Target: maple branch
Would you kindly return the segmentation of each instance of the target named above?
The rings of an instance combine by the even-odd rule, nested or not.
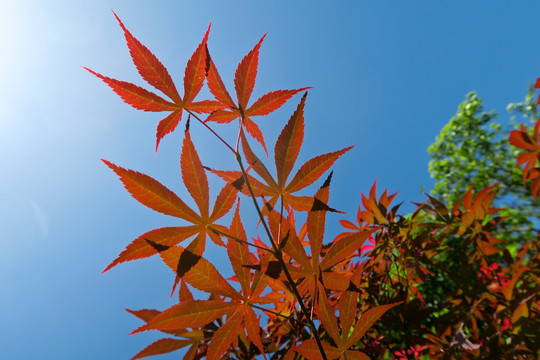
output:
[[[230,152],[236,153],[236,151],[214,130],[207,124],[203,121],[195,114],[190,110],[188,110],[186,109],[187,112],[197,120],[211,132],[230,150],[232,151]]]
[[[285,318],[288,320],[298,322],[300,322],[300,320],[293,318],[289,316],[285,315],[282,314],[269,309],[264,308],[260,306],[256,305],[252,303],[249,303],[249,306],[272,314],[278,316]]]
[[[283,258],[281,250],[277,246],[273,238],[269,228],[263,215],[252,188],[243,164],[241,156],[239,152],[235,152],[236,158],[239,165],[251,197],[255,206],[257,212],[274,251],[274,255],[280,264],[294,294],[297,299],[301,309],[308,322],[308,324],[315,339],[323,360],[327,360],[327,358],[315,325],[309,314],[309,313],[297,289],[296,284],[287,268]]]
[[[240,243],[243,243],[261,250],[269,252],[274,255],[274,251],[270,249],[257,245],[241,239],[214,228],[210,226],[207,228],[219,235],[221,235],[236,241]]]

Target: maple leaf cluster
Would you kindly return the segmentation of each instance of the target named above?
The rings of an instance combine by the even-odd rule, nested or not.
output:
[[[514,130],[510,132],[509,142],[516,147],[528,151],[519,155],[517,159],[517,165],[520,166],[524,165],[523,178],[524,185],[528,179],[533,181],[530,186],[533,197],[537,199],[540,195],[540,166],[536,166],[540,161],[540,138],[539,134],[540,130],[540,119],[536,124],[533,131],[533,135],[529,134],[529,133],[522,124],[520,130]],[[536,89],[540,89],[540,78],[538,78],[534,86]],[[537,101],[537,105],[540,104],[540,94]]]
[[[239,63],[234,76],[235,100],[229,93],[208,50],[209,28],[187,63],[183,80],[185,90],[181,96],[166,68],[148,48],[139,42],[115,15],[123,31],[133,62],[142,78],[167,98],[132,83],[117,80],[86,69],[102,80],[128,104],[139,110],[169,113],[156,126],[156,152],[163,137],[176,129],[183,117],[188,116],[180,158],[182,181],[197,208],[189,207],[183,199],[151,176],[102,160],[116,174],[132,197],[150,209],[179,219],[179,225],[154,229],[137,237],[105,268],[104,273],[121,263],[158,255],[174,274],[173,294],[177,293],[178,303],[163,311],[151,309],[127,310],[145,323],[131,333],[154,330],[168,334],[133,356],[133,360],[187,348],[183,359],[250,359],[261,355],[266,359],[326,359],[413,358],[441,358],[519,356],[529,359],[537,343],[539,273],[538,240],[525,240],[517,253],[512,255],[492,233],[502,219],[491,205],[497,193],[497,184],[473,194],[472,186],[462,199],[449,207],[431,196],[407,217],[398,213],[400,205],[391,205],[397,194],[377,196],[376,182],[361,202],[355,219],[340,219],[343,231],[331,240],[324,234],[329,213],[344,214],[330,206],[331,171],[316,191],[309,190],[351,146],[314,157],[296,167],[304,137],[304,111],[309,87],[271,91],[249,105],[256,79],[259,53],[265,34]],[[252,118],[271,114],[299,92],[305,92],[273,145],[275,172],[270,170],[252,148],[248,135],[260,144],[268,158],[265,137]],[[229,149],[239,166],[235,171],[204,167],[190,133],[190,122],[207,128]],[[511,143],[532,152],[519,156],[518,165],[526,163],[524,179],[536,178],[534,164],[538,157],[538,123],[533,137],[524,130],[510,135]],[[235,276],[226,279],[204,255],[207,238],[226,252]],[[240,196],[250,199],[259,218],[259,234],[248,237],[240,213]],[[235,144],[225,141],[211,125],[237,121],[240,126]],[[208,173],[216,175],[225,182],[211,208]],[[445,278],[445,299],[429,293],[429,283]],[[463,260],[458,269],[446,267],[448,252],[460,252]],[[214,99],[195,100],[205,83]],[[191,288],[209,294],[206,299],[194,299]],[[531,188],[538,195],[538,178]],[[233,212],[230,223],[224,223],[227,214]]]

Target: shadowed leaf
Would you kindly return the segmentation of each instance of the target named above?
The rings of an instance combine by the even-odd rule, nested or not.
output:
[[[310,339],[303,342],[299,345],[294,348],[295,351],[299,353],[307,359],[310,360],[321,360],[322,358],[320,351],[318,347],[315,339]],[[323,348],[328,359],[335,359],[339,357],[341,353],[338,349],[334,347],[329,344],[322,342]]]
[[[102,273],[104,273],[120,263],[137,259],[145,258],[156,254],[157,252],[162,251],[183,241],[196,234],[198,231],[195,226],[188,226],[184,227],[168,227],[152,230],[143,234],[134,240],[119,255]]]
[[[403,302],[397,302],[399,303],[394,303],[375,307],[368,310],[362,314],[354,327],[354,329],[347,342],[347,348],[351,346],[360,340],[364,335],[383,314],[394,307],[402,303]]]
[[[201,256],[193,253],[188,250],[184,250],[180,256],[179,259],[177,266],[176,273],[178,277],[183,278],[183,276],[197,264],[201,258]]]
[[[191,252],[185,258],[186,264],[180,264],[185,260],[181,258],[184,251],[188,251],[179,246],[176,246],[164,252],[160,253],[161,259],[176,273],[183,273],[182,279],[196,289],[212,294],[224,296],[235,299],[241,299],[241,297],[236,291],[223,277],[213,265],[207,260]],[[189,264],[191,266],[188,270]]]

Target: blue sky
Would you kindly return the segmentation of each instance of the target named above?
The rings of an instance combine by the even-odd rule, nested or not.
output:
[[[263,44],[254,99],[270,90],[312,86],[306,105],[306,137],[299,161],[353,144],[357,147],[335,163],[331,205],[354,216],[362,191],[365,193],[377,177],[379,187],[399,192],[398,201],[422,201],[421,186],[431,188],[426,150],[468,92],[477,90],[487,110],[498,109],[504,122],[506,103],[523,99],[528,84],[540,76],[540,47],[536,45],[540,4],[536,1],[337,1],[149,1],[25,1],[0,1],[0,166],[2,173],[0,180],[0,272],[1,294],[0,359],[128,359],[159,336],[149,333],[126,336],[141,323],[122,309],[167,308],[174,303],[168,296],[173,274],[156,258],[121,265],[104,275],[99,274],[132,239],[153,228],[175,224],[174,220],[144,207],[128,196],[115,175],[100,162],[101,158],[149,174],[177,192],[187,203],[192,203],[181,183],[178,163],[182,130],[166,137],[155,156],[155,130],[160,114],[138,112],[126,105],[100,81],[80,68],[86,66],[111,77],[144,85],[130,59],[121,30],[112,14],[113,8],[131,31],[160,58],[180,87],[185,64],[211,21],[209,47],[222,76],[230,89],[236,64],[264,33],[269,32]],[[202,129],[193,125],[192,135],[204,164],[218,168],[233,167],[233,159]],[[273,115],[259,121],[270,148],[298,102],[299,95]],[[220,261],[221,249],[210,248],[208,258],[225,268]],[[227,136],[234,136],[224,127],[216,127]],[[172,354],[161,359],[179,358]]]

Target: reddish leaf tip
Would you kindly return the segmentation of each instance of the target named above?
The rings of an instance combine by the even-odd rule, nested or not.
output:
[[[212,23],[210,22],[204,37],[204,43],[206,44],[208,37],[211,27]]]
[[[111,10],[113,14],[119,23],[119,25],[120,25],[124,32],[128,32],[123,23],[120,19],[118,15],[113,11],[115,10]]]
[[[320,188],[322,189],[330,186],[331,181],[333,174],[333,170],[332,170],[323,184]]]
[[[81,66],[81,67],[89,72],[94,75],[100,78],[104,77],[100,74],[84,66]]]
[[[141,329],[141,328],[145,327],[144,326],[140,327],[134,330],[127,335],[132,335],[143,331],[146,329]]]

